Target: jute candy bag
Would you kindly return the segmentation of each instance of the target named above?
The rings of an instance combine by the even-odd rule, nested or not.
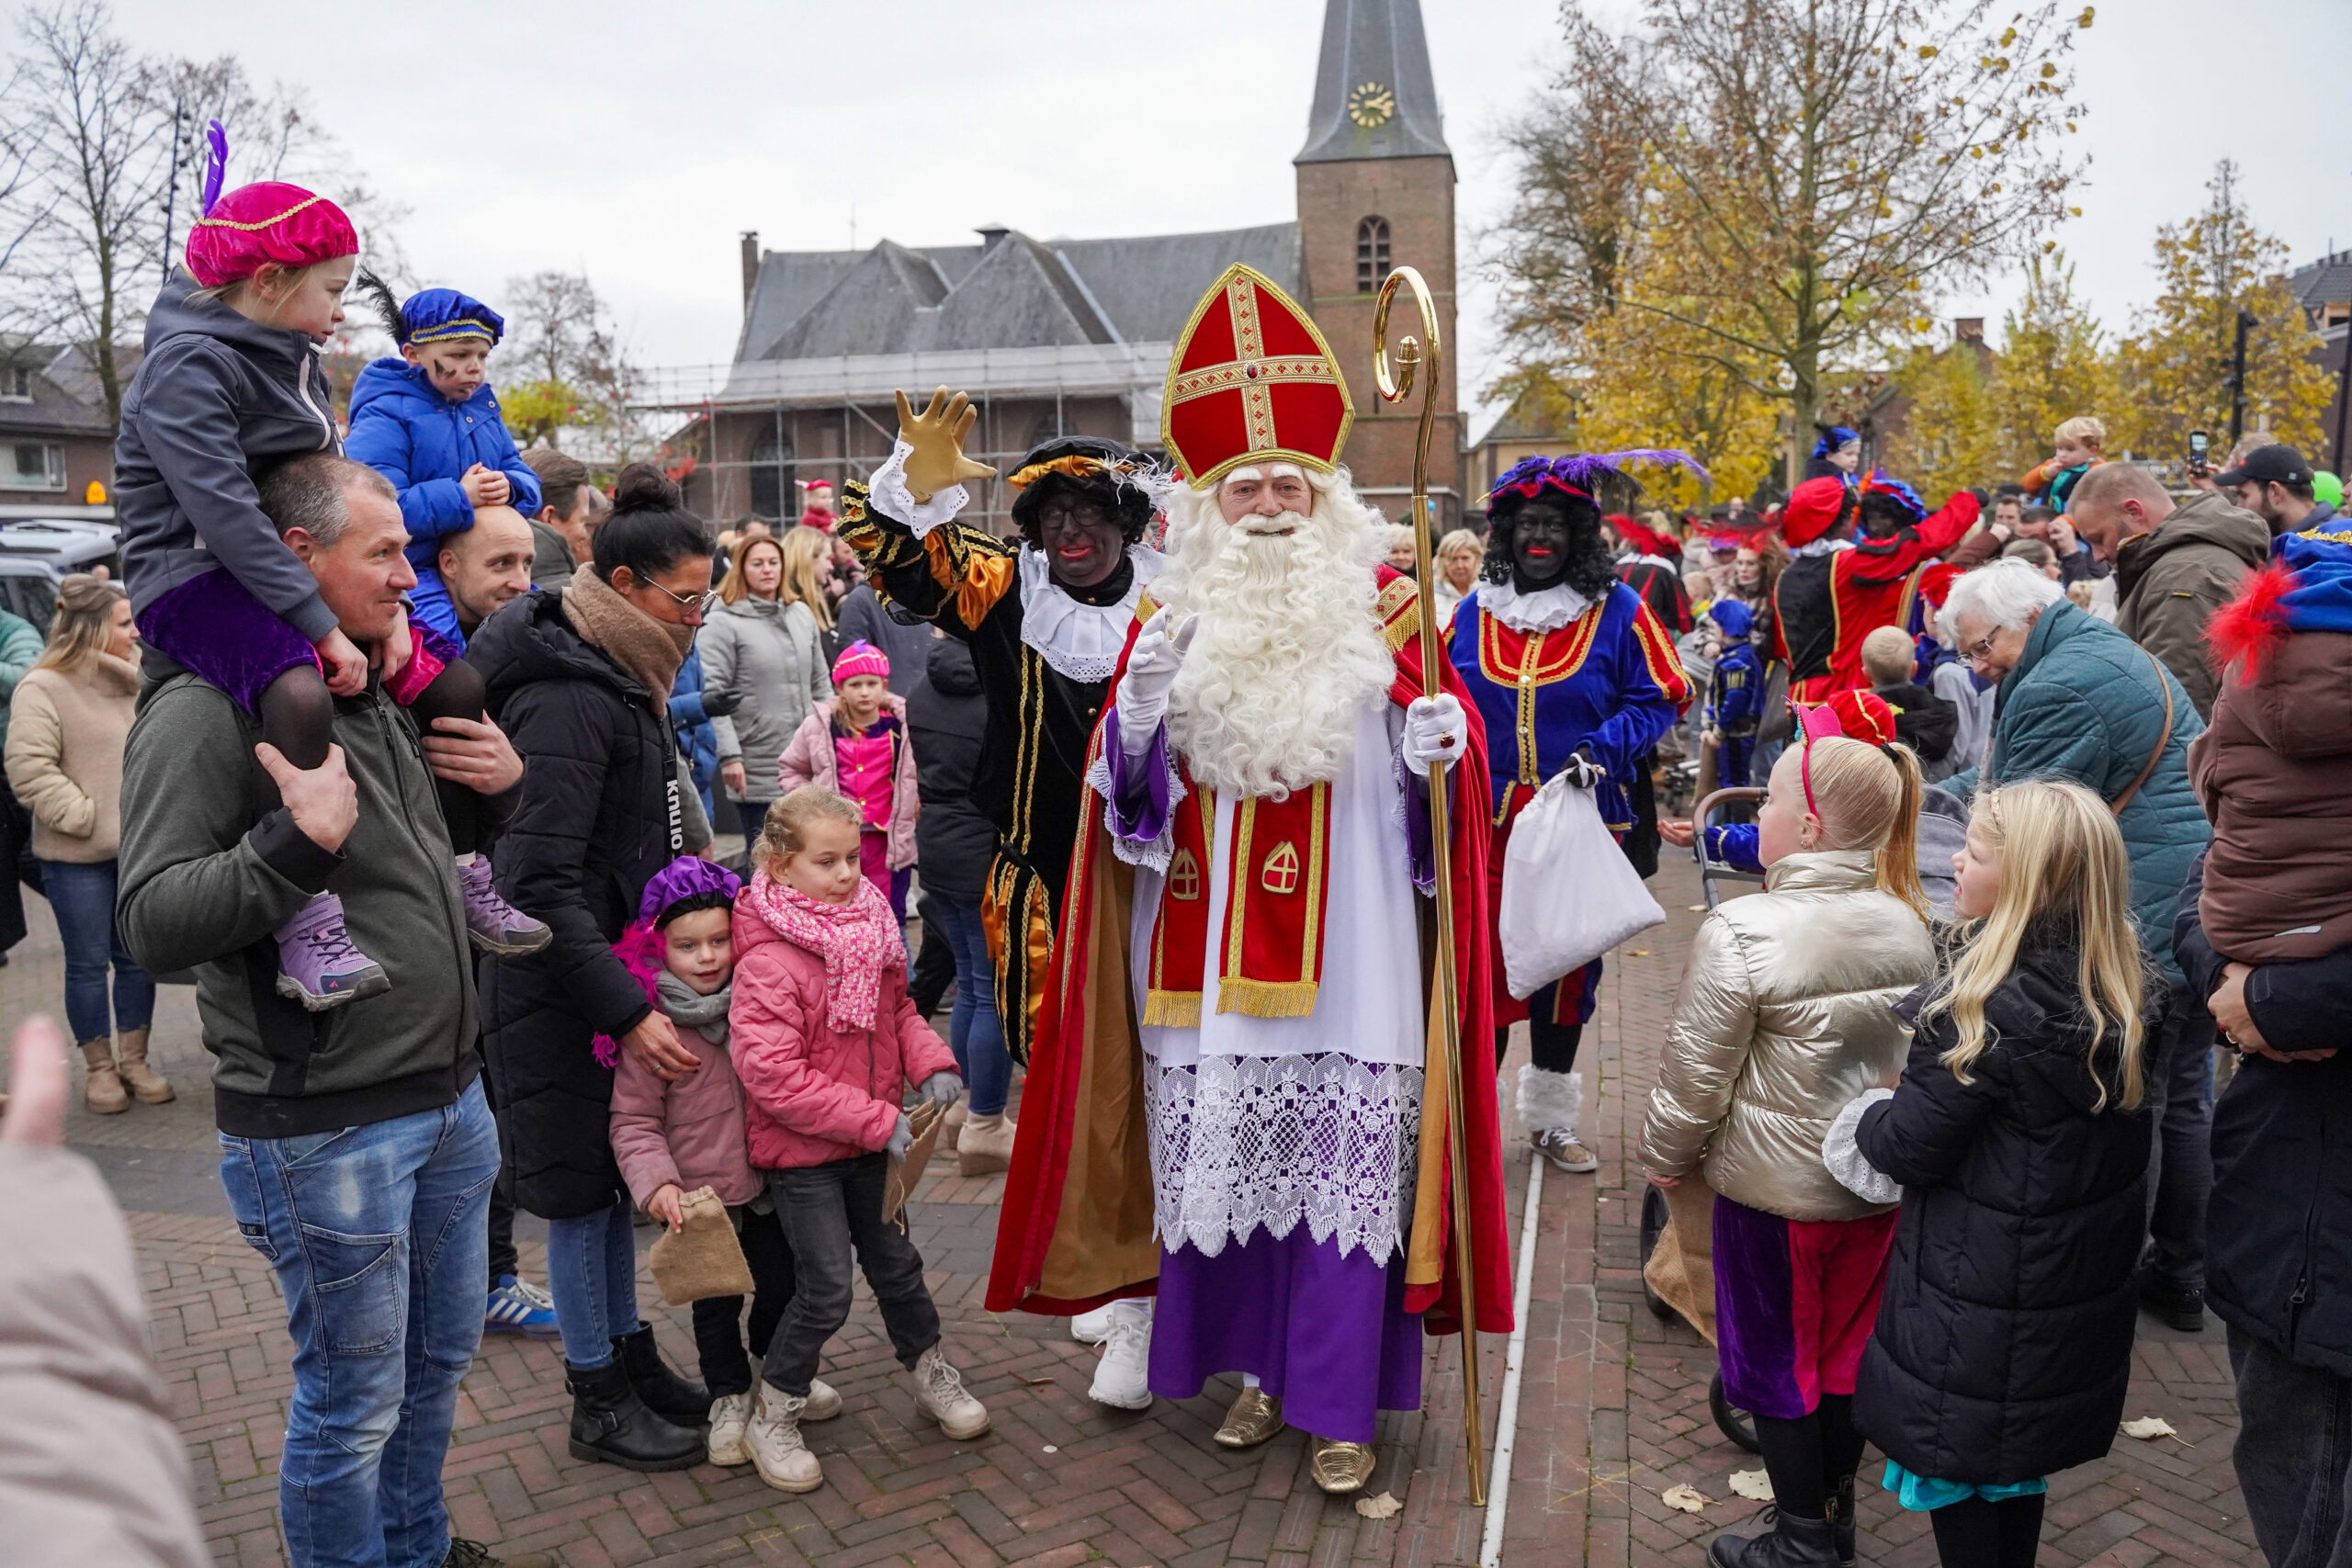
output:
[[[684,1194],[682,1204],[684,1225],[678,1232],[664,1231],[650,1246],[649,1260],[665,1305],[683,1306],[702,1299],[752,1293],[752,1277],[724,1204],[708,1185]]]

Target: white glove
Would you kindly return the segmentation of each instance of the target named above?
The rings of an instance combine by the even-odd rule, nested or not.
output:
[[[1433,761],[1450,767],[1465,753],[1468,732],[1467,717],[1458,699],[1449,693],[1441,693],[1437,696],[1418,698],[1407,708],[1401,749],[1406,766],[1415,774],[1423,776]]]
[[[1148,752],[1153,737],[1165,718],[1172,688],[1186,652],[1197,630],[1198,615],[1189,615],[1170,630],[1173,615],[1165,609],[1149,620],[1138,635],[1115,698],[1123,750],[1131,757],[1140,758]]]

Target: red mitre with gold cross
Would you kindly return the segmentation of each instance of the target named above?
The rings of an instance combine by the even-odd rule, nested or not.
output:
[[[1328,474],[1336,468],[1352,421],[1352,404],[1330,347],[1307,314],[1269,277],[1237,263],[1204,295],[1175,347],[1164,392],[1161,433],[1165,448],[1194,489],[1205,489],[1234,468],[1254,461],[1290,461]]]

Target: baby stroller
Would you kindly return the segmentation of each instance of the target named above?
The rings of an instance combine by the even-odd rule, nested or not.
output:
[[[1680,1316],[1713,1345],[1712,1252],[1694,1246],[1702,1240],[1712,1244],[1708,1220],[1714,1194],[1695,1175],[1685,1179],[1672,1190],[1646,1185],[1642,1203],[1640,1233],[1644,1295],[1651,1311],[1663,1321]],[[1708,829],[1727,807],[1753,808],[1766,792],[1753,787],[1720,789],[1706,796],[1693,812],[1692,852],[1699,863],[1704,901],[1710,911],[1716,907],[1725,883],[1762,884],[1762,876],[1709,858],[1707,852]],[[1712,1416],[1723,1435],[1747,1452],[1760,1452],[1751,1415],[1728,1404],[1720,1371],[1713,1378],[1708,1394]]]

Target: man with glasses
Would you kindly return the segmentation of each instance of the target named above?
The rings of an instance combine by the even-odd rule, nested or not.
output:
[[[2071,494],[2068,513],[2076,533],[2099,559],[2114,564],[2117,596],[2116,626],[2163,661],[2182,685],[2200,719],[2209,717],[2220,683],[2206,646],[2205,626],[2216,610],[2234,596],[2246,576],[2267,560],[2272,535],[2261,517],[2234,504],[2225,491],[2199,490],[2177,505],[2151,471],[2135,464],[2109,461],[2085,471]]]

